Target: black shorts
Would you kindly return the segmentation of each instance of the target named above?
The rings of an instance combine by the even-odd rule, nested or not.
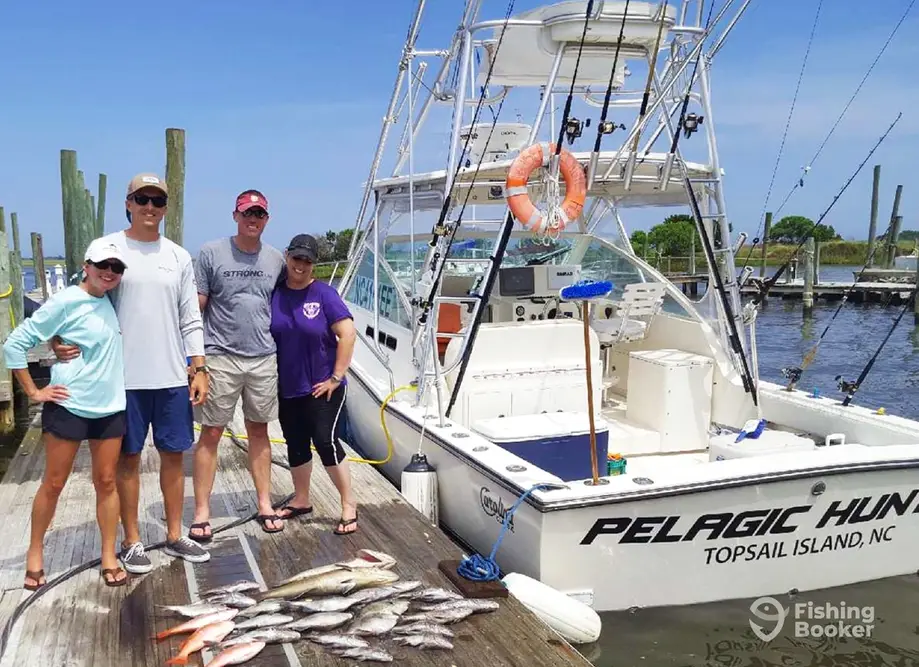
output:
[[[100,418],[87,418],[76,415],[57,403],[51,402],[44,402],[42,409],[42,432],[48,432],[62,439],[79,442],[86,440],[100,440],[121,437],[125,435],[126,420],[124,411]]]
[[[314,445],[324,466],[329,467],[338,465],[346,458],[346,454],[339,440],[342,434],[346,418],[343,408],[345,389],[343,384],[332,392],[330,400],[325,397],[318,399],[310,395],[292,398],[279,398],[279,421],[287,445],[289,465],[293,468],[308,463],[312,460],[311,442]]]

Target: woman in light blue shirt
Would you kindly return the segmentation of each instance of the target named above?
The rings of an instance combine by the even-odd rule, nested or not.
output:
[[[46,583],[43,567],[43,540],[55,512],[58,499],[70,474],[81,441],[88,440],[92,458],[92,476],[97,498],[97,516],[101,534],[103,580],[108,587],[126,584],[127,575],[118,565],[115,547],[119,514],[119,499],[114,481],[125,428],[125,387],[121,331],[114,308],[106,292],[118,286],[127,265],[118,247],[97,238],[88,247],[85,257],[83,281],[51,296],[34,314],[14,329],[3,346],[6,364],[31,400],[43,403],[42,426],[47,468],[33,503],[31,518],[31,540],[27,555],[25,589],[35,591]],[[80,356],[70,361],[52,365],[50,384],[42,389],[37,388],[28,371],[27,350],[56,336],[82,349]]]

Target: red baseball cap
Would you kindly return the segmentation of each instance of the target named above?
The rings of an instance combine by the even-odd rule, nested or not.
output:
[[[268,213],[268,203],[266,198],[260,192],[254,191],[248,191],[238,195],[236,202],[236,210],[242,212],[254,207],[261,207]]]

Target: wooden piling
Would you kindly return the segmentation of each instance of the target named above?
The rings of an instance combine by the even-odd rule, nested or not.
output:
[[[886,257],[886,265],[889,270],[894,268],[899,236],[902,224],[902,216],[898,215],[893,218],[891,226]]]
[[[12,287],[12,327],[16,326],[22,321],[24,314],[24,294],[22,261],[18,220],[18,213],[12,212],[10,218],[10,225],[12,236],[12,245],[10,249],[10,283]]]
[[[914,290],[913,297],[914,321],[917,326],[919,326],[919,261],[917,261],[917,267],[915,279],[915,284],[916,286]]]
[[[814,273],[813,269],[815,250],[815,241],[812,235],[806,239],[802,265],[804,284],[804,289],[802,299],[805,313],[807,313],[813,308],[814,298]]]
[[[97,197],[95,219],[95,238],[105,235],[105,206],[107,190],[107,175],[100,172],[98,180]]]
[[[43,254],[43,246],[41,234],[32,231],[31,236],[33,267],[37,287],[41,290],[43,302],[49,298],[47,283],[45,276],[45,266]]]
[[[875,165],[874,170],[872,196],[871,203],[868,238],[868,255],[866,259],[867,265],[869,267],[873,266],[875,261],[872,252],[876,237],[876,232],[879,198],[881,165]]]
[[[95,227],[94,216],[82,172],[77,169],[77,156],[74,150],[61,150],[61,175],[65,254],[65,284],[70,285],[74,277],[78,275],[81,269],[86,249],[94,237]]]
[[[11,314],[12,310],[12,289],[10,271],[10,265],[11,255],[8,244],[4,211],[0,206],[0,344],[4,343],[12,330]],[[0,435],[9,435],[15,428],[12,374],[6,366],[4,355],[0,354]]]
[[[759,276],[765,278],[766,268],[767,242],[771,229],[773,213],[768,211],[765,216],[765,220],[763,236],[761,240],[761,256]]]
[[[165,236],[181,247],[183,241],[184,185],[185,179],[185,130],[169,127],[166,131],[166,181],[169,192],[168,196],[169,202],[166,215],[165,230]]]
[[[815,241],[815,248],[813,266],[813,280],[815,286],[819,284],[819,280],[821,260],[821,243]]]

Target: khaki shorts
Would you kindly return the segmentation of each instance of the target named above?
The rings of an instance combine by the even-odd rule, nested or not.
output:
[[[238,400],[242,397],[244,418],[250,422],[267,423],[278,419],[278,377],[276,355],[272,354],[260,357],[244,357],[228,354],[207,356],[206,362],[210,372],[209,393],[206,402],[195,409],[195,418],[201,425],[224,427],[232,420]]]

